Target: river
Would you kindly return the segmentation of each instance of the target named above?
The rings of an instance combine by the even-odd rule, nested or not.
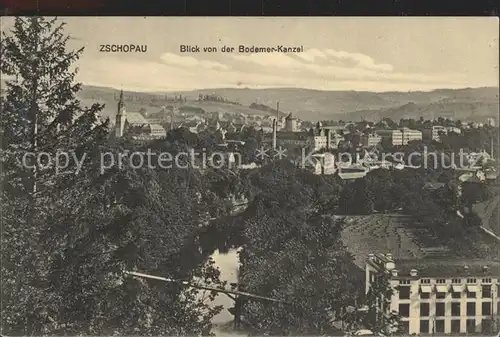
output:
[[[221,280],[229,282],[227,287],[229,287],[231,283],[237,283],[237,275],[239,264],[238,249],[233,249],[226,253],[220,253],[217,249],[211,256],[220,270],[221,274],[220,276]],[[213,318],[212,322],[214,325],[214,333],[218,336],[227,336],[244,335],[246,334],[222,331],[217,328],[219,326],[225,326],[233,322],[233,315],[227,310],[234,306],[234,301],[224,294],[218,294],[214,301],[214,305],[222,305],[223,309],[218,315]]]

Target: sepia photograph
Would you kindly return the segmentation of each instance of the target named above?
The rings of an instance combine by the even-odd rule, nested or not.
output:
[[[500,336],[499,17],[77,17],[14,16],[1,18],[0,101],[1,337],[15,336]]]

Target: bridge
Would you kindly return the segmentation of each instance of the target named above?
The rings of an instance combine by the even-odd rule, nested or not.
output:
[[[288,302],[281,300],[246,292],[229,289],[212,287],[207,286],[191,282],[151,275],[143,273],[128,271],[124,271],[124,274],[135,278],[139,278],[155,280],[171,283],[178,283],[188,287],[202,290],[206,290],[224,294],[234,301],[235,303],[233,315],[234,315],[234,325],[235,329],[239,329],[241,322],[241,315],[242,303],[241,299],[254,300],[260,300],[270,302],[286,304]]]

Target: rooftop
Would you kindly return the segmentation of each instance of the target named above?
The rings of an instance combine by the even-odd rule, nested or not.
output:
[[[308,138],[309,134],[308,132],[294,132],[282,131],[278,131],[277,134],[277,138],[280,139],[299,140],[305,140]]]
[[[395,267],[398,271],[398,276],[410,276],[410,271],[413,269],[417,270],[418,276],[421,277],[465,277],[469,276],[474,277],[490,276],[499,277],[500,273],[500,262],[496,261],[490,261],[482,259],[445,258],[426,258],[422,259],[394,259]]]
[[[148,124],[148,122],[144,117],[143,115],[137,112],[128,112],[127,110],[126,115],[126,119],[129,124]]]
[[[486,259],[467,259],[456,257],[435,257],[413,258],[399,258],[395,257],[391,254],[382,254],[368,254],[368,261],[380,266],[385,266],[390,270],[396,270],[398,277],[407,277],[411,276],[420,278],[425,277],[433,278],[440,277],[499,277],[500,269],[500,262]],[[412,271],[417,273],[412,276]]]

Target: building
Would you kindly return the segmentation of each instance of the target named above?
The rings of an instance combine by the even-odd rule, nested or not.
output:
[[[275,119],[273,122],[272,139],[273,149],[276,146],[291,146],[301,147],[310,151],[318,151],[322,149],[330,149],[337,148],[339,143],[344,137],[327,128],[322,127],[321,123],[317,124],[316,128],[313,128],[308,131],[278,131],[278,124]],[[288,126],[293,128],[292,123]]]
[[[432,141],[440,141],[440,134],[442,133],[446,134],[447,132],[446,128],[443,126],[439,125],[435,125],[430,127],[423,130],[423,137],[425,140]]]
[[[461,129],[457,127],[449,126],[447,127],[445,127],[447,133],[454,133],[459,134],[461,133]]]
[[[118,102],[118,109],[115,121],[115,136],[119,138],[123,137],[127,133],[132,135],[135,138],[142,141],[150,139],[166,138],[166,131],[161,125],[154,123],[150,123],[140,112],[128,112],[124,103],[123,96],[123,90],[120,93],[120,98]]]
[[[440,136],[442,134],[455,133],[459,134],[461,133],[461,129],[453,126],[446,127],[439,125],[435,125],[431,127],[423,130],[422,134],[424,139],[426,140],[441,141]]]
[[[415,260],[402,260],[394,259],[391,254],[370,254],[366,264],[365,273],[366,290],[367,294],[371,284],[381,272],[388,273],[390,286],[393,290],[389,308],[383,310],[399,313],[401,320],[397,329],[402,333],[413,335],[440,334],[447,334],[454,336],[461,334],[488,334],[498,332],[499,306],[498,288],[500,272],[500,262],[496,261],[472,260],[441,258],[431,258]]]
[[[386,142],[394,146],[407,145],[411,141],[418,140],[422,140],[422,132],[420,131],[407,128],[403,128],[401,129],[389,129],[377,130],[376,132],[382,139],[382,141]]]
[[[377,130],[376,133],[382,138],[382,142],[395,146],[398,146],[403,145],[403,135],[401,131],[399,130],[387,129],[383,129],[381,130]]]
[[[305,163],[305,168],[310,170],[313,174],[322,175],[330,175],[336,172],[335,162],[335,158],[333,154],[329,153],[322,153],[320,154],[314,154],[311,159],[311,160]]]
[[[296,132],[298,131],[297,122],[297,118],[293,117],[292,113],[291,113],[286,117],[285,122],[285,131],[288,132]]]
[[[418,140],[422,140],[422,132],[418,130],[415,130],[407,128],[402,128],[401,130],[403,138],[403,145],[407,145],[409,142]]]
[[[366,147],[372,147],[377,145],[381,142],[382,138],[382,137],[375,132],[370,132],[372,133],[365,134],[365,133],[360,136],[360,138],[361,146]]]
[[[355,164],[349,165],[347,164],[343,165],[339,163],[337,173],[340,178],[345,181],[352,181],[365,177],[369,171],[370,170],[362,165]]]
[[[495,118],[488,118],[487,117],[486,122],[485,124],[490,126],[491,127],[495,127],[496,123]]]

